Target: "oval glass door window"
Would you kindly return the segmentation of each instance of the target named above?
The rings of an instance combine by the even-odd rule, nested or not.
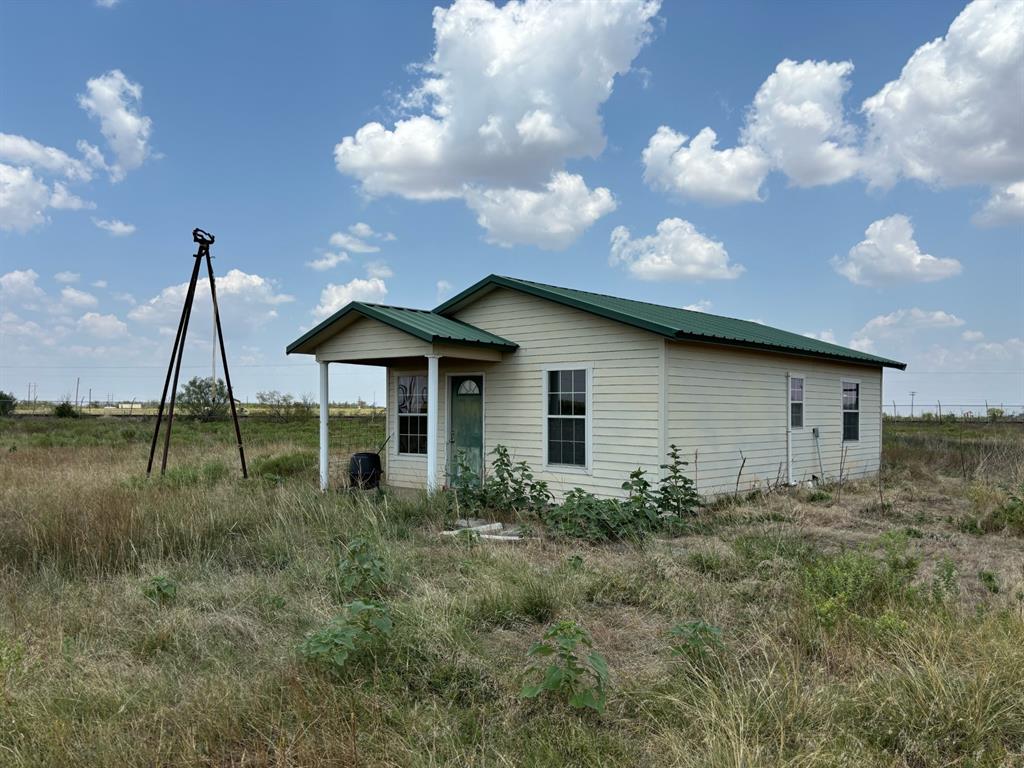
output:
[[[459,385],[457,392],[458,395],[480,395],[480,390],[476,381],[470,380],[465,380]]]

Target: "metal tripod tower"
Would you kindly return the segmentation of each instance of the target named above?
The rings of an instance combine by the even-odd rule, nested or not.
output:
[[[219,342],[228,398],[238,447],[243,478],[248,476],[241,434],[229,372],[225,346],[220,320],[210,248],[215,239],[213,235],[197,228],[192,233],[194,242],[198,244],[197,252],[194,256],[195,261],[175,339],[159,407],[147,468],[147,475],[151,474],[165,406],[167,404],[167,428],[165,433],[160,473],[165,474],[172,428],[177,388],[184,346],[202,259],[205,257],[210,286],[214,321]],[[170,400],[168,405],[167,397],[170,386]]]

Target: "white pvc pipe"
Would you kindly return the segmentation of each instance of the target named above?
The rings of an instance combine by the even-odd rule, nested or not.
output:
[[[438,390],[439,384],[438,363],[439,355],[427,355],[428,368],[427,419],[427,492],[434,492],[437,488],[437,457],[438,411]]]
[[[329,448],[328,443],[329,397],[329,380],[328,367],[329,363],[320,361],[320,407],[319,440],[319,463],[320,487],[321,491],[326,491],[328,487]]]
[[[792,437],[792,432],[791,385],[791,374],[787,373],[786,378],[786,453],[787,475],[787,485],[790,486],[794,485],[793,478]]]

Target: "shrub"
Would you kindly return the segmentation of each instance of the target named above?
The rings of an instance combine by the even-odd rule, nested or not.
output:
[[[686,657],[696,663],[703,663],[711,659],[724,650],[724,645],[722,641],[722,630],[701,620],[696,620],[687,622],[678,623],[669,630],[669,635],[673,642],[671,647],[674,655]]]
[[[995,573],[987,570],[981,570],[978,574],[978,578],[987,591],[993,594],[998,594],[1000,590],[998,578]]]
[[[688,462],[681,460],[677,446],[673,443],[668,454],[671,461],[659,467],[668,471],[660,481],[656,499],[657,506],[660,512],[674,515],[678,517],[696,514],[699,505],[701,500],[694,482],[683,473],[683,468],[688,466]]]
[[[628,492],[627,500],[623,505],[626,514],[637,519],[646,519],[651,529],[656,528],[659,523],[657,506],[655,497],[651,490],[651,483],[645,478],[646,472],[642,469],[637,467],[630,475],[628,480],[621,485],[622,489]]]
[[[14,413],[18,401],[13,393],[10,393],[0,390],[0,416],[8,416]]]
[[[178,588],[178,584],[166,576],[158,575],[149,579],[143,586],[142,591],[144,596],[152,602],[158,605],[161,605],[172,602],[176,599]]]
[[[307,394],[298,400],[289,394],[283,394],[275,390],[257,392],[256,399],[266,416],[274,420],[284,422],[310,419],[313,414],[314,404],[312,399]]]
[[[183,409],[185,413],[203,422],[221,420],[227,417],[229,407],[227,389],[223,380],[219,379],[213,384],[211,377],[193,377],[179,392],[176,399]]]
[[[647,514],[636,514],[635,507],[612,499],[600,499],[580,488],[575,488],[566,495],[563,503],[550,509],[543,514],[543,520],[554,531],[562,535],[597,542],[642,537],[654,528],[654,524]]]
[[[56,405],[54,408],[53,415],[59,418],[78,418],[80,414],[73,404],[68,400],[64,400]]]
[[[507,448],[500,444],[495,447],[491,471],[484,482],[466,461],[462,451],[456,458],[458,470],[452,483],[452,488],[462,511],[471,512],[486,509],[501,513],[512,514],[528,511],[536,513],[542,512],[553,499],[546,482],[535,479],[527,461],[513,462]]]
[[[298,648],[300,655],[331,674],[340,675],[349,663],[361,656],[374,653],[381,642],[392,634],[393,625],[389,612],[383,607],[375,603],[356,600],[345,605],[342,612],[324,627],[307,635]]]
[[[803,569],[803,587],[813,605],[819,621],[826,626],[834,626],[848,616],[872,616],[880,612],[890,600],[910,598],[910,582],[916,572],[917,558],[905,554],[905,544],[890,543],[886,560],[881,560],[862,550],[847,550],[835,555],[819,555]]]
[[[318,467],[318,457],[316,453],[308,451],[298,451],[267,457],[260,458],[253,462],[252,475],[270,480],[280,480],[287,477],[310,473]]]
[[[609,673],[606,661],[600,654],[592,650],[593,642],[588,632],[571,620],[563,620],[551,626],[544,634],[542,640],[531,647],[527,656],[537,662],[528,670],[528,674],[541,675],[540,681],[522,686],[521,695],[525,698],[535,698],[546,692],[565,698],[573,708],[589,708],[601,713],[605,708]]]
[[[369,541],[358,537],[352,539],[348,544],[345,552],[339,559],[336,575],[336,584],[341,594],[376,594],[387,582],[387,569],[385,561]]]

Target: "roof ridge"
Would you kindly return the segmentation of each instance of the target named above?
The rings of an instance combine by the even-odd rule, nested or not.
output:
[[[773,327],[756,321],[708,312],[652,302],[643,300],[586,290],[572,288],[507,276],[498,275],[505,279],[554,289],[570,291],[620,301],[627,301],[648,306],[675,311],[691,313],[711,317],[716,317],[728,320],[762,325],[769,328]]]
[[[356,301],[351,302],[352,304],[389,309],[395,309],[405,311],[422,313],[427,314],[437,314],[433,310],[402,306],[356,300]]]

